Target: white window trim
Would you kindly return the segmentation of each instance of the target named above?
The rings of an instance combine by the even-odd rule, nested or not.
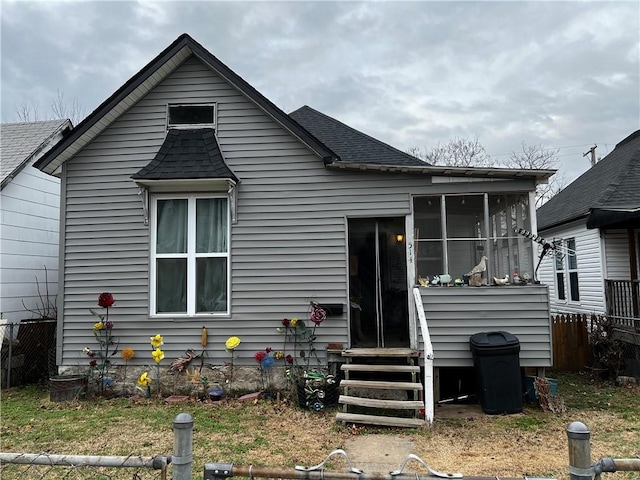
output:
[[[557,268],[558,264],[557,259],[554,257],[554,283],[556,290],[556,298],[559,303],[577,305],[581,303],[581,299],[575,300],[572,297],[572,292],[571,273],[576,273],[578,279],[577,290],[580,298],[580,281],[579,267],[574,268],[570,268],[569,263],[569,258],[572,251],[576,258],[576,266],[577,264],[577,253],[575,249],[570,251],[567,244],[572,241],[575,248],[577,242],[575,237],[562,238],[562,247],[561,251],[563,255],[561,262],[562,266],[562,270]],[[563,299],[559,298],[559,293],[557,276],[558,272],[563,274],[565,298]]]
[[[183,129],[206,128],[216,128],[218,108],[216,102],[210,103],[185,103],[167,104],[166,117],[166,129]],[[213,123],[182,124],[173,124],[169,123],[169,111],[171,107],[188,107],[190,106],[209,106],[213,107]]]
[[[231,229],[230,200],[228,195],[201,193],[199,194],[152,194],[151,203],[150,254],[149,270],[150,274],[149,285],[149,313],[151,318],[197,318],[228,317],[231,312]],[[213,253],[199,254],[195,252],[195,222],[191,218],[191,211],[195,212],[195,204],[197,198],[227,198],[227,253]],[[195,259],[204,257],[227,258],[227,310],[223,312],[209,312],[195,313],[196,304],[194,292],[196,285],[196,276]],[[188,246],[186,254],[156,254],[157,236],[156,226],[157,222],[157,200],[188,199]],[[156,258],[187,258],[187,312],[157,313],[156,284]]]
[[[577,286],[578,296],[580,297],[580,292],[579,271],[577,259],[577,255],[576,246],[577,242],[575,237],[572,237],[564,241],[565,245],[567,248],[567,253],[565,256],[565,260],[566,278],[568,290],[567,291],[567,300],[571,303],[576,304],[580,304],[580,298],[577,300],[572,299],[572,293],[571,273],[575,273],[577,278]],[[570,268],[570,257],[572,253],[576,260],[576,268]],[[573,241],[573,250],[570,250],[568,246],[569,241]]]
[[[558,303],[567,304],[569,299],[568,286],[568,282],[565,258],[562,258],[561,262],[562,266],[562,270],[558,269],[558,258],[556,257],[557,253],[553,257],[553,270],[556,299]],[[562,273],[563,277],[563,288],[565,296],[564,298],[560,298],[559,295],[560,292],[558,278],[558,273]]]

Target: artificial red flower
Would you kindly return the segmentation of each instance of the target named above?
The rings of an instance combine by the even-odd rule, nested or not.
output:
[[[290,324],[290,320],[288,318],[284,318],[282,321],[282,325],[286,327],[288,327]]]
[[[292,355],[288,354],[285,358],[286,363],[289,364],[293,364],[293,359]]]
[[[109,321],[108,320],[105,324],[106,328],[108,329],[112,329],[114,325],[113,322]]]
[[[266,347],[265,351],[266,353],[270,353],[274,350],[270,347]]]
[[[112,295],[113,294],[107,293],[109,292],[105,292],[100,294],[98,301],[99,306],[104,308],[108,308],[113,305],[115,301]]]
[[[318,325],[323,322],[326,318],[326,312],[323,308],[319,307],[314,307],[310,315],[310,319],[314,324]]]
[[[90,361],[89,365],[93,367],[97,365],[97,360],[94,359]]]
[[[255,360],[259,363],[263,362],[262,361],[267,355],[268,354],[263,351],[258,351],[254,356]]]

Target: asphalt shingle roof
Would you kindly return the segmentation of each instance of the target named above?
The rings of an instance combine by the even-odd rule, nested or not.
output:
[[[130,178],[137,180],[162,180],[230,178],[237,182],[237,178],[225,162],[216,139],[214,129],[209,128],[201,129],[170,129],[159,151],[151,162]]]
[[[566,187],[537,210],[538,231],[562,224],[587,216],[591,209],[597,208],[626,207],[640,207],[640,129],[617,144],[614,150]]]
[[[406,166],[428,166],[429,164],[365,134],[351,127],[308,106],[304,106],[288,115],[321,142],[338,155],[341,162],[383,165]]]
[[[19,170],[23,167],[34,154],[38,153],[41,149],[54,134],[69,121],[64,119],[46,121],[13,123],[2,123],[0,126],[0,182],[4,185],[6,180],[11,176],[17,174]]]

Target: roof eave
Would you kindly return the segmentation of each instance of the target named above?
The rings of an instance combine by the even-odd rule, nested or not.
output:
[[[34,166],[47,173],[53,174],[62,164],[74,156],[132,106],[172,72],[175,68],[193,53],[183,39],[163,52],[122,86],[73,129],[70,136],[64,139],[37,162]]]
[[[538,224],[538,232],[540,232],[554,228],[556,228],[581,220],[588,218],[589,212],[574,216],[552,223],[548,225],[542,225]]]
[[[237,179],[230,177],[222,177],[218,178],[208,178],[168,179],[145,179],[131,178],[136,184],[147,188],[159,186],[175,186],[184,185],[197,186],[199,185],[206,186],[218,183],[226,183],[233,186],[237,185],[239,183]]]
[[[378,171],[386,172],[409,173],[439,176],[445,175],[447,176],[513,179],[534,179],[539,182],[548,180],[552,175],[556,173],[556,170],[518,170],[502,168],[465,167],[433,166],[429,165],[419,166],[362,163],[341,161],[328,164],[327,167],[340,169]]]

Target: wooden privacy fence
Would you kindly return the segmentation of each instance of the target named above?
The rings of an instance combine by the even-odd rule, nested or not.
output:
[[[588,329],[588,315],[584,314],[564,314],[552,316],[553,366],[553,370],[566,371],[582,371],[590,364],[590,351]]]

